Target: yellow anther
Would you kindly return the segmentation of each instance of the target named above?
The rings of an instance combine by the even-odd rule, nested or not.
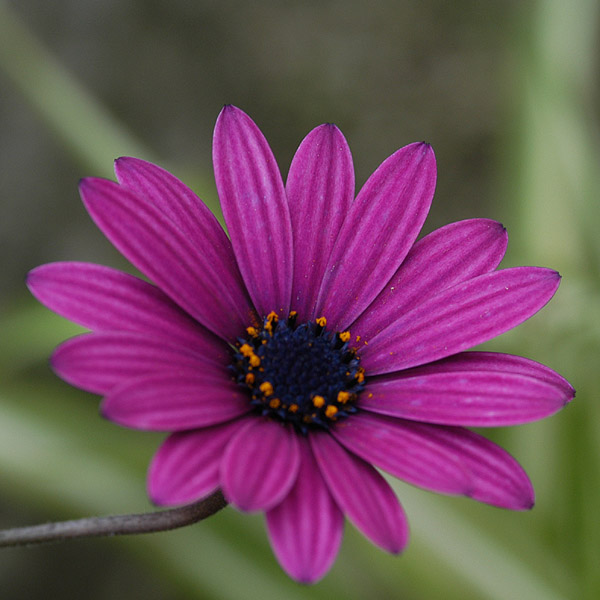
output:
[[[357,369],[357,373],[355,377],[355,378],[359,383],[363,383],[365,378],[364,374],[365,372],[364,368],[360,367]]]
[[[254,353],[253,348],[248,344],[243,344],[239,349],[242,355],[249,357],[253,355]]]
[[[325,317],[320,317],[316,319],[316,323],[321,327],[325,327],[327,322]]]
[[[261,363],[260,359],[257,355],[253,354],[249,357],[249,359],[250,365],[253,367],[258,367]]]
[[[270,408],[275,409],[280,408],[278,407],[282,404],[281,403],[280,399],[276,398],[274,398],[270,400],[269,404]]]
[[[337,401],[342,404],[344,404],[350,400],[351,396],[350,392],[344,391],[339,391],[337,397]]]
[[[325,401],[323,397],[319,395],[315,395],[312,400],[313,404],[316,408],[321,408],[325,403]]]
[[[245,381],[247,385],[251,385],[254,383],[255,379],[255,377],[253,373],[247,373],[245,377]]]
[[[294,403],[289,406],[289,412],[295,413],[298,411],[299,407],[297,404]]]
[[[297,317],[297,311],[293,310],[294,311],[290,311],[288,318],[290,318],[292,319]]]
[[[267,381],[264,382],[259,385],[260,392],[261,391],[265,397],[270,397],[273,393],[273,387],[271,383]]]
[[[338,411],[337,407],[334,406],[334,405],[330,405],[326,407],[325,413],[326,417],[331,418],[335,417]]]
[[[264,328],[268,333],[272,335],[273,329],[273,325],[278,322],[278,314],[273,311],[268,314],[266,318],[266,322],[264,326]]]
[[[351,336],[349,331],[346,331],[339,334],[339,337],[342,342],[347,342],[350,340]]]
[[[356,337],[356,342],[360,342],[361,338],[360,334],[359,336],[358,334]]]
[[[256,328],[251,326],[250,326],[245,329],[250,336],[255,337],[258,335],[258,332]]]

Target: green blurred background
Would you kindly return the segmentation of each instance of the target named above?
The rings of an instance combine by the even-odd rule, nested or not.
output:
[[[438,160],[438,188],[426,231],[464,217],[490,217],[504,222],[511,241],[503,266],[540,265],[559,269],[564,279],[556,298],[539,315],[485,347],[531,357],[561,371],[577,388],[578,398],[567,410],[544,422],[487,433],[523,462],[537,489],[537,505],[531,513],[512,513],[459,498],[441,497],[394,482],[411,522],[412,540],[403,557],[389,557],[348,527],[338,561],[323,582],[309,589],[292,583],[278,567],[267,544],[262,517],[241,515],[230,508],[205,522],[179,531],[134,538],[88,540],[58,545],[0,551],[0,598],[8,600],[58,598],[170,600],[259,598],[546,599],[597,599],[600,595],[600,412],[597,392],[600,337],[599,135],[599,2],[591,0],[482,1],[404,0],[340,1],[142,0],[0,0],[0,528],[80,516],[149,510],[145,489],[145,467],[162,436],[121,429],[97,417],[97,398],[69,387],[52,375],[46,361],[54,346],[78,329],[38,305],[24,288],[24,274],[39,263],[57,260],[85,260],[131,269],[90,222],[77,196],[77,180],[84,175],[111,175],[113,157],[130,154],[158,161],[189,183],[213,208],[217,205],[211,166],[211,131],[222,104],[233,103],[252,115],[270,141],[284,174],[302,137],[316,124],[333,121],[341,127],[352,148],[359,186],[385,157],[402,145],[423,139],[433,144]]]

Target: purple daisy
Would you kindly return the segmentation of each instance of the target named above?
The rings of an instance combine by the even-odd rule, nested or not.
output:
[[[497,270],[508,240],[503,225],[483,218],[452,223],[416,241],[433,198],[437,170],[432,149],[425,143],[408,144],[383,161],[355,198],[353,164],[346,140],[334,125],[324,124],[310,132],[295,154],[285,186],[267,140],[243,111],[227,105],[218,117],[214,137],[214,167],[217,187],[230,239],[206,206],[189,188],[163,169],[133,157],[116,160],[117,182],[95,178],[84,179],[79,186],[85,207],[104,234],[152,283],[100,265],[73,262],[53,263],[33,269],[27,282],[33,294],[49,308],[93,331],[63,343],[52,356],[53,369],[68,383],[103,396],[102,415],[127,427],[171,432],[150,463],[148,493],[157,505],[192,503],[221,489],[227,500],[243,511],[264,511],[272,549],[284,569],[299,582],[315,582],[329,570],[341,543],[345,515],[368,539],[389,552],[399,553],[408,542],[408,523],[397,497],[375,467],[422,488],[446,494],[465,495],[485,503],[517,510],[532,508],[534,489],[522,468],[506,451],[466,427],[503,426],[524,423],[552,415],[573,398],[574,390],[559,374],[540,364],[518,356],[466,350],[522,323],[547,303],[559,287],[559,273],[545,268],[525,267]]]

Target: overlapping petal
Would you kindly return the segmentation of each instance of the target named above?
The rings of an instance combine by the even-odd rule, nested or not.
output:
[[[240,270],[251,298],[261,318],[273,311],[287,315],[290,305],[293,263],[292,230],[283,182],[275,159],[265,138],[253,121],[242,111],[232,106],[225,106],[216,123],[213,142],[213,158],[216,184],[224,216]]]
[[[246,511],[268,510],[278,504],[289,492],[297,477],[300,461],[300,453],[297,436],[292,429],[268,419],[252,419],[241,431],[236,434],[226,449],[221,465],[221,476],[223,492],[226,498],[240,509]]]
[[[332,434],[340,444],[364,460],[399,478],[421,487],[442,493],[468,495],[472,488],[472,480],[470,472],[464,467],[460,456],[450,450],[447,444],[438,442],[430,437],[429,430],[416,423],[373,414],[364,411],[340,423],[332,429]]]
[[[148,493],[153,502],[159,505],[173,505],[194,502],[208,495],[220,487],[220,465],[225,448],[234,435],[245,422],[243,418],[221,424],[195,430],[175,433],[170,435],[161,446],[155,455],[150,465],[148,477]]]
[[[311,320],[321,315],[315,315],[315,305],[327,262],[343,221],[354,198],[354,172],[350,149],[341,131],[334,124],[324,124],[309,133],[300,145],[292,161],[286,184],[293,234],[294,252],[294,264],[292,294],[292,308],[297,311],[300,320]]]
[[[296,580],[303,583],[313,583],[322,577],[329,569],[336,557],[342,540],[344,522],[342,513],[333,499],[314,459],[307,440],[303,438],[299,442],[301,458],[300,466],[295,484],[284,500],[274,508],[266,513],[266,522],[273,550],[282,567]]]
[[[227,355],[217,348],[207,357],[186,348],[146,334],[122,332],[114,332],[85,334],[66,341],[55,350],[51,360],[52,367],[59,376],[71,384],[94,393],[104,394],[130,379],[154,373],[165,373],[186,375],[209,374],[212,379],[220,376],[225,380],[228,375],[226,367]]]
[[[77,262],[55,262],[37,267],[28,274],[27,284],[32,294],[43,304],[60,315],[94,331],[135,331],[162,338],[193,349],[209,358],[213,353],[218,361],[227,345],[195,321],[157,287],[131,275],[100,265]]]
[[[400,373],[387,377],[375,378],[368,384],[368,392],[360,397],[360,407],[381,414],[431,423],[483,427],[515,425],[541,419],[557,412],[572,398],[559,383],[550,383],[539,377],[519,374],[511,371],[473,370],[446,370],[442,364],[436,369],[429,369],[422,374],[416,367],[411,374]]]
[[[533,267],[518,267],[485,274],[442,291],[400,317],[368,342],[362,350],[363,365],[370,375],[393,372],[434,361],[465,350],[499,335],[523,322],[543,307],[553,296],[560,282],[560,274],[549,269]]]
[[[228,341],[241,334],[254,314],[251,304],[237,272],[233,270],[230,261],[222,257],[212,242],[219,243],[220,237],[215,232],[212,221],[207,220],[202,239],[194,239],[159,208],[145,198],[136,194],[129,189],[107,180],[90,178],[80,182],[80,192],[86,208],[97,225],[121,253],[156,284],[183,309],[210,330]]]
[[[458,456],[465,467],[471,474],[472,487],[466,495],[478,501],[513,510],[530,510],[533,506],[535,497],[532,485],[526,473],[516,460],[502,448],[477,433],[458,427],[450,427],[431,425],[423,423],[413,423],[413,427],[422,431],[432,442],[446,448],[448,452]]]
[[[233,382],[223,377],[211,377],[201,374],[164,374],[160,373],[141,377],[128,381],[115,389],[105,397],[101,405],[101,413],[107,418],[122,425],[143,430],[168,431],[183,431],[213,425],[234,419],[250,411],[251,407],[243,390]]]
[[[351,327],[352,334],[368,340],[387,327],[401,316],[432,296],[449,287],[493,270],[499,265],[505,253],[508,239],[505,229],[500,223],[486,219],[471,219],[450,224],[438,229],[424,237],[414,245],[397,271],[377,297]]]
[[[428,213],[435,189],[436,175],[435,159],[431,147],[424,143],[416,143],[402,148],[385,160],[366,182],[351,207],[339,233],[328,262],[317,302],[316,312],[320,315],[326,315],[329,324],[335,330],[343,330],[355,320],[376,297],[401,264],[414,242]]]
[[[363,533],[376,544],[389,552],[396,553],[402,551],[408,541],[409,530],[406,517],[394,492],[380,474],[370,465],[344,449],[328,433],[317,433],[310,436],[311,447],[322,474],[338,506]]]

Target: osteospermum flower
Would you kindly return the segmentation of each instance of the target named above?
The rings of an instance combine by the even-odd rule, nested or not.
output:
[[[221,112],[214,133],[214,164],[216,183],[230,239],[201,200],[179,180],[155,165],[131,157],[116,160],[117,183],[97,178],[83,179],[80,188],[85,207],[104,234],[152,283],[103,266],[69,261],[34,268],[27,283],[35,296],[52,310],[92,330],[61,345],[51,358],[55,371],[70,384],[104,396],[101,413],[112,421],[133,428],[172,432],[152,460],[148,481],[149,496],[160,506],[194,502],[221,488],[227,500],[243,511],[264,511],[273,551],[286,572],[301,582],[315,582],[331,567],[341,542],[345,516],[374,543],[391,553],[401,552],[408,540],[408,526],[400,503],[376,467],[419,487],[447,494],[461,494],[489,504],[519,510],[533,506],[534,492],[525,471],[502,448],[464,427],[502,426],[523,423],[551,415],[574,397],[573,388],[559,374],[529,359],[497,353],[464,351],[525,321],[549,301],[559,285],[559,273],[544,268],[526,267],[497,270],[508,242],[503,225],[483,218],[452,223],[416,241],[432,200],[437,175],[433,150],[423,142],[403,147],[383,162],[354,199],[353,163],[346,141],[335,125],[321,125],[308,134],[295,154],[285,186],[267,142],[251,118],[230,105]]]

